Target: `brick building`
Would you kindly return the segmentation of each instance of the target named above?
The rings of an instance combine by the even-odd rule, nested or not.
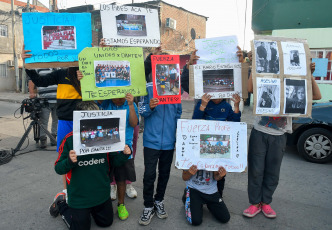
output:
[[[14,66],[13,45],[12,20],[11,9],[11,0],[0,0],[0,76],[1,82],[0,87],[0,91],[11,90],[15,89],[15,81],[16,83]],[[20,68],[19,74],[21,75],[22,61],[20,55],[22,49],[23,41],[22,12],[26,10],[26,3],[19,1],[14,1],[15,23],[15,33],[16,43],[15,43],[17,58],[18,56],[18,64]],[[30,5],[33,11],[44,12],[50,11],[47,8],[37,1],[36,2],[37,5]]]

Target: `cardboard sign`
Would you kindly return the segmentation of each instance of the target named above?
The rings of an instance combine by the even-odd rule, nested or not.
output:
[[[111,4],[106,5],[101,3],[100,8],[103,36],[107,45],[127,46],[146,47],[156,47],[160,46],[160,40],[159,21],[158,10],[154,9],[136,7],[132,6],[128,6],[122,5],[122,6]]]
[[[306,40],[298,39],[281,38],[268,36],[256,36],[254,41],[252,41],[253,59],[252,74],[253,80],[254,102],[254,114],[262,116],[283,117],[310,117],[312,106],[312,86],[311,81],[310,58],[311,54]]]
[[[312,62],[315,63],[315,70],[313,74],[314,77],[326,77],[327,75],[328,63],[328,59],[326,58],[314,58],[313,57]]]
[[[195,39],[195,48],[198,50],[196,54],[201,58],[197,62],[197,64],[204,64],[227,63],[238,63],[239,61],[236,52],[238,51],[237,47],[238,43],[236,36],[227,36],[223,37],[212,38],[200,39]]]
[[[177,104],[181,103],[181,87],[179,59],[179,55],[152,55],[151,58],[152,67],[153,85],[153,97],[159,99],[159,104]]]
[[[26,68],[38,68],[38,64],[33,65],[30,63],[56,63],[55,66],[60,67],[77,66],[78,54],[86,47],[91,47],[92,40],[91,19],[91,13],[23,13],[22,15],[24,42],[26,50],[31,50],[32,57],[25,60],[26,64]],[[53,65],[47,64],[48,68],[53,67]]]
[[[222,166],[229,172],[243,172],[247,166],[247,124],[243,122],[227,122],[203,120],[193,120],[179,119],[177,125],[176,154],[176,159],[175,166],[179,169],[188,169],[193,165],[197,165],[197,169],[204,169],[210,171],[217,171],[220,166]]]
[[[74,149],[77,155],[85,155],[90,154],[110,152],[123,151],[125,146],[126,113],[126,110],[99,110],[93,111],[74,111],[73,118],[73,141]]]
[[[201,99],[204,94],[207,93],[212,96],[212,99],[223,98],[231,98],[233,94],[237,93],[242,96],[241,68],[241,63],[229,63],[225,64],[197,64],[193,66],[194,71],[195,93],[195,99]]]
[[[131,93],[134,96],[144,96],[147,94],[144,70],[144,64],[142,48],[134,47],[136,48],[114,47],[102,47],[97,48],[85,48],[79,55],[79,68],[84,77],[81,81],[82,100],[86,101],[91,100],[102,100],[116,98],[121,98],[125,97],[127,93]]]

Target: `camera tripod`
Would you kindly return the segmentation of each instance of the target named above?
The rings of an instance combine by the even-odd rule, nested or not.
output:
[[[20,149],[22,146],[25,140],[28,136],[31,130],[33,129],[34,136],[34,140],[38,143],[40,139],[40,129],[42,129],[52,142],[56,143],[56,139],[53,136],[41,123],[39,118],[39,114],[37,112],[33,111],[30,115],[22,119],[24,120],[29,118],[32,120],[30,124],[25,132],[17,145],[13,150],[12,148],[12,156],[14,156],[16,152],[20,151]]]

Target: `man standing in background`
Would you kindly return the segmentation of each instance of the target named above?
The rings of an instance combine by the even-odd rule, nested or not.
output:
[[[58,118],[56,114],[56,105],[57,101],[56,99],[57,89],[57,85],[53,85],[46,87],[38,87],[36,91],[36,89],[35,85],[30,79],[28,83],[29,93],[29,97],[32,98],[36,98],[38,93],[40,98],[46,98],[48,102],[48,106],[44,107],[42,107],[40,115],[40,120],[42,125],[47,129],[50,114],[51,112],[52,120],[51,133],[56,140],[57,134],[57,132]],[[40,131],[40,148],[44,149],[47,145],[47,139],[46,134],[41,128]],[[52,69],[40,69],[36,71],[42,76],[53,71]],[[51,141],[51,146],[56,146],[57,143]]]

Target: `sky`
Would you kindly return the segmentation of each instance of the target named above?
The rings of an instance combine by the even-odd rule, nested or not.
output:
[[[251,28],[252,0],[163,0],[163,1],[176,6],[181,7],[195,13],[208,17],[206,32],[207,38],[218,37],[223,36],[236,35],[238,39],[239,45],[242,49],[249,50],[250,45],[250,41],[254,38],[254,34]],[[68,8],[81,5],[89,4],[93,5],[102,3],[105,4],[115,2],[119,4],[124,4],[131,3],[132,0],[115,0],[111,1],[103,0],[58,0],[58,8]],[[48,7],[49,3],[49,0],[39,0]],[[135,0],[133,1],[138,3],[148,1],[146,0]],[[245,18],[246,18],[246,29],[244,32],[245,26]],[[246,1],[247,3],[247,11],[246,8]],[[245,17],[245,12],[247,12],[246,17]]]

